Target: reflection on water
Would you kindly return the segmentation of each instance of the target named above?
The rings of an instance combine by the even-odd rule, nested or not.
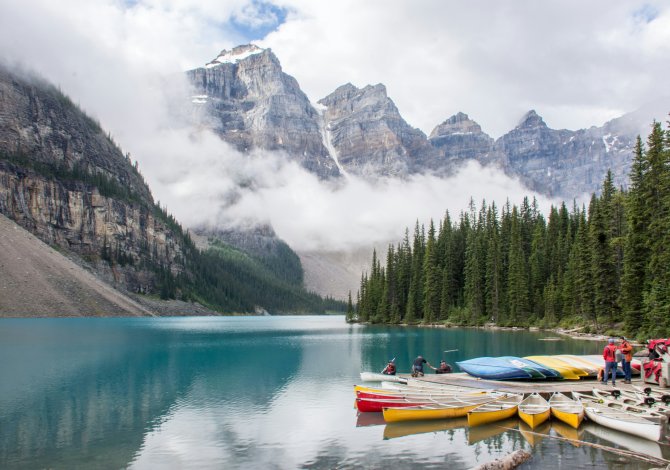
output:
[[[468,430],[465,420],[384,424],[380,413],[359,416],[353,406],[353,386],[361,370],[380,370],[389,358],[395,357],[400,371],[407,370],[418,353],[435,363],[443,358],[450,362],[477,356],[571,353],[597,353],[598,344],[572,341],[542,342],[543,333],[423,328],[367,327],[346,325],[342,317],[235,317],[227,318],[44,319],[3,319],[0,327],[0,468],[387,468],[466,468],[498,458],[516,449],[532,450],[534,459],[523,468],[573,468],[586,465],[592,468],[618,468],[621,457],[612,458],[594,449],[579,448],[550,438],[530,444],[518,430],[518,420]],[[649,468],[627,461],[627,468]],[[587,439],[598,440],[607,438],[586,433]]]

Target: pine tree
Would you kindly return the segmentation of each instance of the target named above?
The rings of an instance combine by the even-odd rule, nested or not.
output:
[[[423,321],[426,323],[434,323],[439,316],[440,312],[441,282],[441,271],[438,262],[439,257],[436,244],[435,229],[432,219],[430,222],[423,269],[424,284],[423,293]]]

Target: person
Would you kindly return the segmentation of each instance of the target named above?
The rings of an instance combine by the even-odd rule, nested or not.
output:
[[[605,371],[602,383],[607,384],[609,377],[611,371],[612,377],[612,385],[615,386],[616,375],[617,369],[617,363],[615,358],[617,347],[613,338],[609,338],[607,346],[606,345],[603,351],[603,358],[605,362]]]
[[[439,367],[435,370],[436,374],[440,374],[451,373],[452,369],[450,365],[448,364],[443,360],[440,363]]]
[[[623,355],[622,361],[622,366],[624,374],[624,383],[629,384],[631,383],[632,373],[631,364],[633,355],[632,354],[633,348],[624,336],[621,336],[620,339],[621,342],[619,347]]]
[[[434,367],[430,365],[422,355],[419,355],[414,361],[412,367],[412,374],[411,374],[413,377],[422,376],[424,375],[423,366],[423,364],[427,364],[427,366],[432,368],[435,369]]]
[[[396,371],[395,360],[393,359],[388,362],[388,363],[384,369],[382,370],[382,374],[389,375],[396,375]]]

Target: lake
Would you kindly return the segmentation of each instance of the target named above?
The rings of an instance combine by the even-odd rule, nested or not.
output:
[[[421,353],[434,365],[443,358],[450,362],[480,356],[570,353],[599,354],[602,343],[575,340],[541,341],[552,333],[541,332],[347,325],[342,316],[266,317],[1,319],[0,329],[0,468],[133,468],[252,468],[275,469],[312,468],[437,468],[466,469],[522,449],[532,451],[533,460],[519,468],[645,469],[653,466],[589,447],[577,447],[554,438],[562,429],[549,427],[545,437],[492,427],[469,431],[462,420],[385,425],[378,414],[356,415],[352,385],[359,383],[359,371],[379,371],[394,356],[400,372],[408,372],[412,358]],[[593,425],[578,433],[581,439],[609,446],[630,445],[670,458],[666,445],[626,440],[626,435],[604,436]]]

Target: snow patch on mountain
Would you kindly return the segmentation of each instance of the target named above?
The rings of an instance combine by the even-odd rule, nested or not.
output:
[[[215,67],[225,63],[234,64],[253,55],[261,53],[266,50],[251,44],[246,45],[238,46],[229,51],[224,49],[215,59],[205,65],[206,68]]]

